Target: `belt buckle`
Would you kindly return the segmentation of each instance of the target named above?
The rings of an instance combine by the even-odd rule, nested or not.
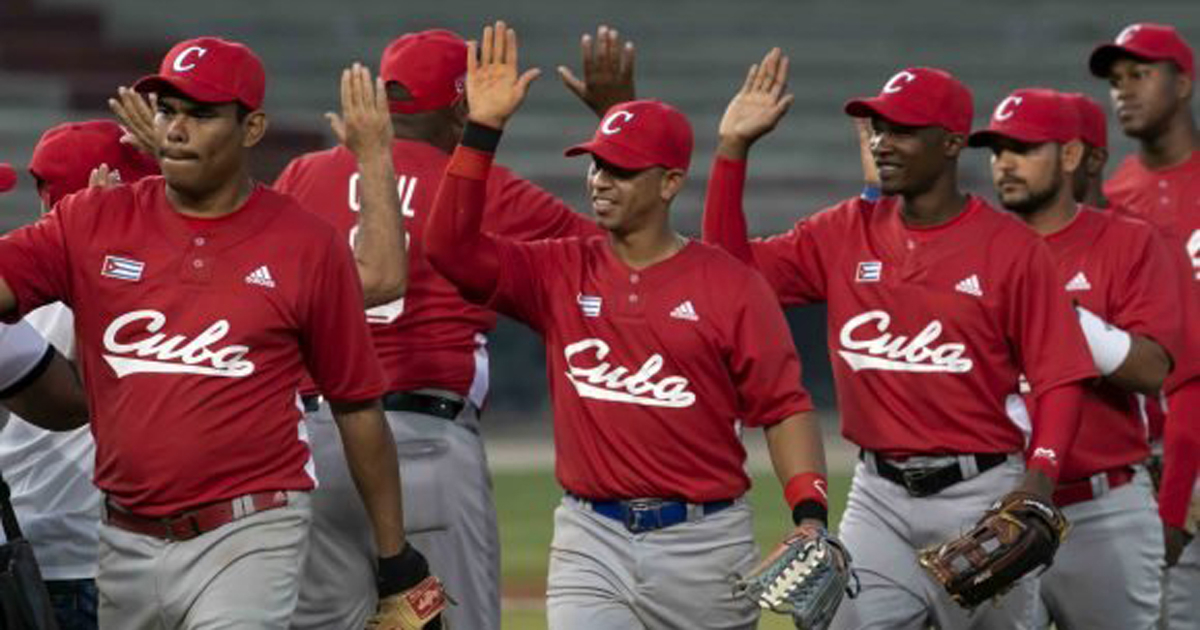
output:
[[[903,485],[911,496],[919,498],[929,496],[933,494],[920,485],[937,471],[935,469],[917,468],[910,468],[908,469],[901,469],[901,477],[903,481]]]
[[[661,513],[662,501],[658,499],[637,499],[625,502],[624,517],[624,524],[631,533],[639,533],[662,528]]]

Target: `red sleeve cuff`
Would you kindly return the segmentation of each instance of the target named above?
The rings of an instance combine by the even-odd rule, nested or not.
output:
[[[447,174],[462,178],[482,181],[488,178],[494,158],[494,153],[482,151],[459,145],[456,149],[447,168]]]

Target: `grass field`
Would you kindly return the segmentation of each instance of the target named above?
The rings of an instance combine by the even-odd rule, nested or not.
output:
[[[544,598],[549,546],[552,532],[552,514],[562,494],[550,471],[496,471],[494,477],[502,550],[502,582],[505,598],[503,621],[503,630],[542,630],[546,628]],[[760,547],[768,549],[777,543],[792,527],[779,484],[772,473],[753,474],[754,485],[749,498],[755,514],[755,528]],[[830,477],[831,519],[834,524],[840,516],[848,492],[849,476],[834,475]],[[794,628],[789,618],[767,614],[760,625],[760,629],[781,630]]]

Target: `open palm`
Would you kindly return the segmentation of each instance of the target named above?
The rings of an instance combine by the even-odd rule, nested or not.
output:
[[[789,108],[795,97],[786,93],[789,59],[776,48],[768,52],[761,63],[751,66],[744,84],[728,105],[719,126],[719,134],[722,139],[750,144],[773,129]]]
[[[519,72],[517,33],[500,20],[493,26],[485,27],[481,41],[468,43],[466,88],[470,119],[474,122],[501,129],[506,121],[517,110],[527,94],[530,83],[540,75],[540,70],[532,69],[523,73]]]

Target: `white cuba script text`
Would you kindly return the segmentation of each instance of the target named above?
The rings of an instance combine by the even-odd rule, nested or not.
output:
[[[841,329],[840,338],[842,349],[837,352],[854,371],[877,370],[928,373],[967,373],[974,367],[972,360],[963,356],[966,350],[965,345],[960,343],[945,343],[933,346],[943,331],[943,324],[938,320],[933,320],[913,338],[888,332],[892,318],[887,312],[875,310],[866,312],[849,319]],[[879,335],[872,337],[865,337],[860,334],[860,329],[872,329]]]
[[[592,399],[657,407],[681,408],[690,407],[695,401],[695,394],[688,390],[689,380],[678,376],[669,376],[656,381],[652,380],[662,368],[664,362],[661,355],[655,354],[648,358],[639,369],[631,374],[629,368],[622,366],[613,366],[603,360],[610,354],[610,346],[600,339],[586,339],[564,347],[564,352],[568,368],[566,375],[580,396]],[[580,365],[587,356],[595,360],[587,368]]]
[[[213,346],[225,338],[231,327],[227,320],[217,320],[192,340],[182,335],[169,336],[160,332],[166,323],[166,316],[155,310],[140,310],[127,313],[114,319],[106,329],[103,341],[107,353],[103,357],[119,378],[139,373],[188,374],[238,378],[253,374],[255,363],[245,359],[250,347],[242,345],[230,345],[214,350]]]

